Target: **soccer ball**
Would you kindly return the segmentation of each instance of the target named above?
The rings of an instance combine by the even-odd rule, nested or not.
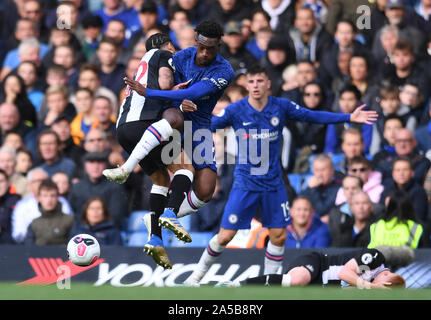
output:
[[[76,265],[81,266],[88,266],[92,264],[99,258],[100,254],[100,246],[97,240],[93,236],[86,234],[79,234],[72,237],[68,243],[67,248],[67,254],[70,261]]]

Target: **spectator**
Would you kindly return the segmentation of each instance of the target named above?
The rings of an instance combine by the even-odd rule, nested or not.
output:
[[[249,66],[255,64],[257,61],[253,55],[246,49],[245,44],[245,40],[241,32],[241,26],[239,22],[233,21],[228,21],[224,27],[224,35],[222,38],[224,44],[221,47],[220,52],[223,57],[228,60],[235,72],[236,71],[243,69],[245,69]],[[221,0],[222,2],[225,0]]]
[[[178,34],[178,43],[179,49],[185,49],[189,47],[194,46],[196,45],[194,28],[192,25],[188,25],[180,29],[180,30]],[[141,57],[143,56],[142,54]]]
[[[196,25],[202,21],[206,19],[207,16],[209,11],[209,7],[206,1],[202,0],[175,0],[173,6],[169,9],[173,10],[177,7],[187,11],[191,20],[191,25]]]
[[[27,195],[27,187],[28,181],[24,176],[20,175],[15,172],[16,160],[16,153],[14,149],[10,147],[4,146],[0,148],[0,169],[4,171],[8,175],[11,187],[11,193],[18,194],[24,197]]]
[[[387,19],[387,25],[395,26],[398,30],[400,40],[407,40],[412,41],[414,52],[418,57],[422,56],[425,50],[425,46],[426,40],[425,35],[422,31],[418,29],[413,25],[406,23],[406,18],[407,8],[405,7],[404,0],[388,1],[387,2],[385,10],[385,15]],[[373,51],[377,51],[381,44],[379,40],[382,28],[376,32],[374,40],[373,47]]]
[[[56,132],[51,129],[46,129],[39,134],[37,143],[38,147],[38,161],[37,165],[41,168],[46,171],[50,178],[54,173],[58,171],[65,171],[71,180],[75,176],[76,164],[70,159],[62,155],[62,143],[59,137]]]
[[[226,25],[230,21],[236,21],[240,22],[244,19],[248,19],[252,16],[250,11],[251,5],[250,1],[244,0],[231,0],[233,1],[225,0],[217,0],[212,3],[209,9],[207,19],[216,21],[222,25]]]
[[[355,176],[361,179],[362,185],[363,185],[362,190],[367,193],[370,199],[374,203],[379,203],[381,195],[385,187],[382,184],[382,175],[380,172],[372,170],[370,161],[366,157],[362,156],[357,156],[349,160],[348,167],[348,174],[351,176]],[[344,193],[344,189],[340,188],[337,194],[336,205],[340,204],[346,201],[346,197]]]
[[[331,224],[331,218],[333,221],[332,223],[338,224],[341,220],[344,221],[344,219],[341,219],[342,215],[345,214],[352,216],[351,209],[350,211],[349,203],[351,203],[351,199],[353,195],[357,192],[362,191],[363,185],[362,181],[359,177],[346,175],[342,180],[342,186],[339,190],[339,193],[341,189],[345,197],[340,201],[336,202],[336,206],[330,211],[330,215],[329,219]]]
[[[41,216],[41,213],[38,206],[38,201],[36,197],[40,185],[42,181],[48,179],[48,175],[42,168],[34,168],[28,172],[27,177],[28,183],[27,188],[31,191],[29,195],[18,202],[13,210],[12,217],[12,236],[16,243],[22,243],[26,236],[28,227],[34,219]],[[62,205],[62,212],[69,215],[73,213],[68,201],[62,197],[58,197]]]
[[[258,31],[264,28],[270,29],[271,31],[275,31],[271,28],[270,23],[271,17],[269,16],[267,12],[260,7],[258,7],[253,10],[251,14],[250,25],[251,38],[248,40],[251,40],[257,35]]]
[[[380,75],[379,76],[393,64],[393,55],[395,47],[399,39],[399,32],[397,26],[386,25],[381,28],[379,39],[373,41],[380,41],[380,45],[376,45],[371,51],[374,61],[379,62],[375,64],[376,70],[376,75]]]
[[[126,192],[123,186],[109,181],[102,175],[102,171],[107,168],[107,162],[108,160],[106,154],[98,152],[91,152],[85,155],[84,160],[85,177],[73,185],[69,195],[69,200],[73,207],[75,212],[82,212],[85,202],[92,196],[98,195],[104,200],[113,216],[113,220],[116,226],[121,228],[124,218],[128,216],[128,209]]]
[[[28,98],[24,81],[21,77],[15,74],[10,74],[4,79],[3,83],[0,101],[8,103],[13,104],[17,107],[19,111],[20,117],[25,124],[30,127],[36,126],[37,123],[36,112],[35,108]]]
[[[308,155],[313,154],[322,153],[324,148],[325,141],[326,125],[295,121],[288,122],[287,127],[292,129],[292,133],[295,143],[295,148],[301,150],[296,158],[296,162],[294,172],[302,172],[299,168],[308,163]],[[303,106],[311,110],[327,111],[324,93],[322,86],[317,82],[311,82],[304,86],[304,102]]]
[[[408,193],[401,190],[397,190],[389,195],[388,200],[386,200],[386,208],[384,216],[376,222],[371,225],[370,230],[371,239],[368,248],[375,248],[381,245],[394,246],[403,246],[405,245],[413,249],[417,248],[420,242],[425,241],[422,239],[423,227],[417,218],[416,218],[414,205]]]
[[[133,57],[128,61],[127,65],[127,69],[126,67],[125,73],[128,78],[133,79],[134,77],[134,75],[139,66],[141,58]],[[124,101],[124,100],[126,97],[126,92],[127,87],[125,86],[121,91],[119,97],[119,101]]]
[[[29,227],[25,238],[24,243],[28,245],[52,245],[67,244],[70,237],[70,233],[73,223],[73,216],[69,215],[63,213],[61,204],[59,201],[59,194],[57,186],[52,180],[47,179],[47,180],[42,181],[38,190],[38,204],[41,216],[32,221]]]
[[[122,245],[122,240],[120,231],[111,220],[110,214],[106,205],[102,198],[96,196],[88,199],[85,204],[83,210],[80,223],[77,227],[73,229],[73,234],[89,234],[95,237],[98,241],[100,245]]]
[[[71,130],[70,121],[68,117],[64,115],[60,115],[57,119],[56,118],[50,128],[55,132],[56,132],[61,142],[61,149],[64,156],[73,160],[77,166],[76,168],[77,170],[76,175],[80,177],[80,172],[81,168],[82,158],[86,151],[81,147],[77,146],[73,141],[71,134]]]
[[[394,48],[393,57],[393,65],[390,65],[383,73],[383,81],[397,86],[402,86],[409,82],[417,83],[419,85],[421,94],[423,95],[425,99],[428,99],[430,95],[430,83],[428,75],[419,64],[415,62],[415,56],[412,43],[408,40],[399,40]]]
[[[11,232],[12,232],[11,219],[12,211],[16,204],[21,198],[21,196],[17,194],[10,194],[10,184],[8,176],[5,171],[0,169],[0,244],[10,244],[14,243]]]
[[[30,61],[34,63],[39,67],[41,64],[41,60],[46,53],[50,48],[42,46],[36,38],[32,37],[24,40],[19,44],[18,48],[8,53],[3,64],[3,67],[0,74],[0,80],[2,80],[22,62],[25,61]],[[38,72],[43,73],[43,70],[39,69]]]
[[[103,0],[103,9],[98,10],[94,12],[94,14],[101,17],[103,21],[103,33],[106,29],[107,25],[111,20],[116,19],[124,22],[124,24],[127,24],[128,15],[124,9],[124,7],[121,0]]]
[[[370,152],[371,154],[376,152],[383,139],[384,124],[387,117],[394,115],[400,116],[404,125],[402,126],[414,132],[417,123],[416,119],[408,106],[402,106],[399,98],[400,94],[398,87],[388,86],[390,87],[383,87],[380,91],[380,104],[377,108],[378,110],[379,116],[377,120],[373,129],[373,148]]]
[[[16,174],[25,177],[33,166],[33,158],[31,152],[25,147],[21,147],[16,150],[16,163],[15,170]],[[28,191],[27,187],[24,193],[27,195]]]
[[[70,124],[70,134],[72,138],[75,145],[81,146],[85,136],[91,128],[97,126],[96,120],[93,114],[92,109],[93,102],[94,100],[93,93],[90,89],[86,88],[78,88],[75,92],[76,105],[75,106],[77,110],[77,114],[73,120]]]
[[[95,121],[95,127],[102,129],[108,136],[115,137],[116,135],[116,119],[113,115],[114,111],[111,102],[107,97],[102,96],[98,96],[94,99],[92,108]]]
[[[367,246],[370,241],[370,225],[375,220],[373,214],[373,205],[367,193],[362,191],[359,191],[352,195],[349,205],[352,214],[348,215],[343,213],[341,217],[337,217],[331,216],[329,223],[330,231],[331,229],[332,247],[359,247],[363,248]]]
[[[110,100],[113,107],[113,114],[117,115],[119,106],[118,105],[118,99],[116,95],[112,91],[105,87],[101,86],[101,81],[99,73],[99,69],[96,65],[89,63],[84,63],[80,68],[78,83],[78,87],[83,88],[87,88],[91,90],[95,96],[106,96]],[[76,98],[73,94],[69,101],[74,105]]]
[[[275,1],[267,0],[263,0],[261,3],[262,9],[271,17],[270,24],[271,28],[278,33],[282,34],[286,34],[285,32],[290,26],[294,24],[295,10],[295,2],[288,0],[281,0]]]
[[[350,52],[354,55],[359,54],[367,54],[367,50],[360,42],[355,40],[357,32],[355,24],[348,20],[339,20],[337,23],[334,35],[334,41],[325,51],[320,62],[320,72],[322,77],[330,83],[331,83],[334,78],[341,75],[337,63],[339,54],[346,51]]]
[[[392,160],[396,157],[395,146],[396,136],[396,132],[404,127],[403,121],[398,115],[392,115],[385,118],[384,124],[383,135],[383,139],[378,147],[375,143],[374,137],[377,132],[373,132],[373,138],[372,147],[370,147],[370,152],[373,156],[372,163],[373,168],[377,168],[381,167],[381,163],[388,160]],[[372,150],[381,150],[376,152]],[[373,149],[373,144],[375,146]]]
[[[263,27],[256,32],[254,37],[249,40],[246,45],[246,49],[258,60],[261,60],[265,54],[267,50],[270,39],[273,37],[274,33],[272,29],[268,26],[269,27]]]
[[[28,0],[23,3],[23,10],[24,14],[23,17],[32,21],[37,24],[38,31],[39,37],[42,42],[47,43],[49,35],[49,31],[44,22],[45,14],[44,16],[44,11],[39,1],[35,0]]]
[[[294,101],[300,105],[304,105],[303,95],[303,91],[306,84],[310,82],[317,81],[318,79],[318,75],[316,69],[313,64],[309,60],[304,60],[296,63],[297,68],[296,77],[297,87],[287,91],[283,91],[280,96]]]
[[[348,170],[348,162],[356,156],[363,155],[364,141],[361,132],[357,129],[352,127],[343,131],[341,138],[342,142],[341,144],[341,148],[343,155],[343,160],[337,166],[342,174],[347,174]]]
[[[314,13],[312,9],[308,7],[303,7],[297,10],[294,25],[287,30],[283,30],[289,35],[289,41],[291,41],[296,54],[297,61],[304,60],[309,60],[314,63],[320,62],[324,53],[329,45],[333,41],[332,37],[321,25],[314,16]]]
[[[291,51],[283,36],[275,34],[269,41],[267,50],[266,54],[262,59],[262,64],[266,67],[271,84],[271,89],[272,95],[279,96],[283,82],[282,78],[282,74],[285,68],[296,61],[295,53]]]
[[[181,8],[177,7],[175,7],[170,13],[169,26],[170,32],[169,30],[169,35],[172,41],[172,42],[176,48],[179,48],[179,44],[177,39],[180,32],[183,28],[189,25],[191,25],[191,21],[189,15],[187,11]]]
[[[140,30],[134,33],[130,39],[128,46],[128,51],[132,51],[135,46],[141,38],[148,37],[149,30],[155,27],[161,27],[157,24],[158,18],[158,11],[157,4],[152,0],[145,0],[142,4],[139,11]]]
[[[331,237],[329,231],[328,226],[320,220],[319,216],[314,214],[313,208],[310,201],[307,197],[299,196],[294,199],[290,209],[290,214],[291,218],[290,223],[286,228],[287,230],[287,237],[285,247],[296,248],[325,248],[330,246],[331,242]]]
[[[46,114],[43,109],[39,114],[40,120],[40,128],[49,128],[57,118],[61,115],[65,115],[71,121],[76,115],[76,110],[73,104],[68,101],[68,95],[66,87],[62,86],[49,86],[45,93],[47,105]]]
[[[19,110],[14,104],[8,103],[2,103],[0,106],[0,138],[1,144],[3,144],[7,135],[12,132],[16,133],[20,135],[24,143],[32,152],[35,151],[36,142],[35,135],[35,130],[24,123],[20,118]]]
[[[61,6],[55,3],[53,8],[49,11],[45,20],[47,26],[50,27],[57,23],[59,21],[64,25],[62,26],[71,25],[75,25],[79,22],[81,23],[87,17],[91,15],[89,8],[92,2],[81,0],[74,0],[70,1],[66,0],[61,2]],[[59,20],[58,15],[62,15],[64,16],[67,11],[72,17],[71,18],[73,21],[67,24],[66,25],[66,21]],[[93,10],[93,7],[90,8]],[[96,3],[99,1],[95,1]]]
[[[393,162],[392,179],[388,179],[385,184],[385,189],[381,196],[380,201],[383,205],[391,192],[401,190],[409,194],[412,200],[415,214],[418,220],[421,223],[425,225],[428,221],[428,200],[426,192],[422,184],[419,184],[414,178],[414,172],[411,161],[408,157],[399,157]]]
[[[339,139],[343,130],[353,127],[361,131],[364,143],[364,147],[363,152],[368,153],[371,143],[372,138],[373,126],[368,124],[360,124],[342,123],[340,124],[329,124],[327,127],[324,152],[327,153],[340,153],[340,149],[341,143]],[[353,85],[347,85],[340,90],[339,99],[338,101],[339,109],[342,113],[352,113],[361,103],[361,92]]]
[[[19,147],[20,148],[24,146],[24,143],[22,137],[17,133],[13,132],[9,132],[5,137],[4,141],[2,145],[2,146],[6,147],[10,147],[16,151]]]
[[[61,66],[65,68],[68,80],[67,81],[68,86],[76,87],[78,79],[79,73],[77,66],[77,58],[76,53],[74,49],[71,45],[67,44],[63,44],[55,47],[54,52],[53,59],[53,63]]]
[[[395,138],[395,151],[397,156],[404,156],[409,158],[413,167],[414,171],[414,179],[421,185],[423,185],[426,174],[431,166],[431,162],[423,155],[416,149],[417,142],[414,136],[413,132],[407,129],[403,129],[397,130]],[[392,164],[393,160],[388,159],[381,163],[377,170],[381,171],[383,175],[383,182],[385,185],[385,180],[391,178],[392,174]]]
[[[33,105],[37,113],[40,109],[44,94],[39,83],[37,72],[37,66],[32,62],[28,61],[24,61],[18,66],[17,70],[17,74],[24,80],[27,96]]]
[[[361,11],[356,10],[362,5],[365,5],[372,10],[375,5],[366,0],[352,0],[347,2],[343,0],[331,0],[328,9],[329,12],[328,15],[326,27],[329,33],[333,34],[336,30],[337,24],[338,21],[343,20],[354,22],[359,21]]]
[[[323,222],[328,223],[328,213],[335,205],[336,196],[339,188],[340,188],[340,182],[334,178],[335,171],[331,159],[326,154],[320,154],[313,160],[313,176],[308,181],[308,188],[301,194],[307,197],[311,202],[315,211],[321,218]]]
[[[99,42],[102,37],[103,20],[98,16],[91,15],[82,20],[82,24],[84,37],[80,41],[82,48],[82,53],[84,54],[86,61],[90,61],[94,54],[97,49]]]
[[[59,195],[65,198],[67,198],[70,191],[71,186],[71,182],[69,177],[66,173],[62,171],[58,171],[52,175],[52,180],[57,186],[58,187]]]
[[[117,61],[120,51],[120,44],[118,44],[116,40],[112,38],[104,37],[100,42],[96,54],[100,62],[100,75],[101,85],[111,90],[114,94],[119,95],[122,88],[123,90],[124,84],[125,68],[122,64],[118,64]]]
[[[425,110],[425,105],[423,97],[417,84],[409,82],[407,82],[402,87],[400,91],[399,97],[401,105],[401,109],[407,107],[409,108],[410,112],[415,118],[417,125],[421,122],[424,115],[426,115]]]

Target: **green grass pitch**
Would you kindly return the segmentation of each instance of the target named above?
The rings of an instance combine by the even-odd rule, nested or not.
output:
[[[178,287],[114,287],[106,285],[97,287],[87,283],[80,283],[71,281],[70,289],[58,289],[56,285],[39,286],[39,285],[25,286],[8,283],[0,283],[0,300],[31,300],[35,299],[44,300],[71,300],[75,299],[84,300],[88,299],[95,300],[217,300],[431,300],[431,289],[415,289],[369,290],[331,288],[313,287],[300,287],[290,288],[251,286],[236,288],[216,288],[212,286],[202,286],[198,288]]]

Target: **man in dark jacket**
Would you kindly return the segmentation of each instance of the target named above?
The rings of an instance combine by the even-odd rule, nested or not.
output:
[[[123,186],[113,182],[108,181],[102,174],[103,170],[107,168],[107,155],[99,152],[89,152],[84,157],[84,162],[85,176],[78,182],[73,185],[69,194],[69,201],[76,215],[76,222],[82,212],[85,202],[92,196],[100,196],[105,202],[112,216],[113,220],[117,227],[121,228],[123,220],[128,214],[128,199],[126,191]]]
[[[349,210],[352,212],[346,212],[344,208],[342,207],[332,210],[330,216],[329,225],[332,241],[332,247],[367,247],[370,241],[370,235],[369,228],[372,222],[374,222],[373,205],[367,193],[363,191],[359,191],[353,195],[349,204]]]
[[[395,151],[397,156],[407,157],[410,161],[414,171],[414,179],[421,185],[423,185],[425,177],[427,173],[431,166],[431,162],[425,156],[420,153],[416,147],[417,143],[413,133],[409,130],[404,128],[397,131],[395,137]],[[393,159],[389,158],[385,161],[381,161],[379,165],[376,169],[382,173],[382,179],[384,185],[386,180],[391,180],[392,176],[392,171]]]
[[[10,194],[10,186],[9,179],[5,171],[0,170],[0,244],[14,243],[11,233],[12,228],[11,224],[11,220],[12,212],[16,204],[22,197],[18,194]]]
[[[246,49],[245,44],[244,38],[241,32],[241,26],[240,22],[234,21],[229,21],[224,27],[224,33],[223,40],[224,44],[221,46],[220,51],[221,55],[227,60],[229,61],[235,72],[241,69],[245,69],[250,66],[256,63],[257,61],[253,55]]]
[[[219,1],[214,1],[209,9],[209,12],[207,18],[208,19],[216,21],[223,25],[231,21],[241,21],[244,19],[251,19],[251,5],[250,1],[246,0],[234,0],[230,1],[222,0],[217,0]]]
[[[411,161],[408,157],[399,157],[393,162],[392,179],[386,181],[384,190],[381,196],[380,202],[384,205],[388,195],[392,192],[398,190],[406,191],[410,196],[413,202],[413,206],[415,210],[415,214],[422,225],[427,225],[428,219],[428,200],[426,192],[422,185],[415,181],[414,177],[415,173]]]
[[[336,196],[338,191],[341,186],[340,181],[334,179],[335,171],[330,157],[324,154],[321,154],[316,157],[313,162],[313,176],[308,181],[308,188],[304,191],[302,195],[307,197],[313,205],[315,212],[321,217],[324,222],[328,222],[328,213],[335,205]]]
[[[24,243],[31,245],[54,245],[67,244],[74,219],[72,215],[67,215],[62,212],[62,206],[58,199],[59,193],[57,185],[51,180],[47,179],[42,182],[38,191],[39,209],[41,212],[41,216],[33,220],[28,229]]]

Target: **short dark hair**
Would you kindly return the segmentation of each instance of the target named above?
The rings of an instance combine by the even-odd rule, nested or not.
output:
[[[121,44],[115,39],[111,37],[105,36],[103,36],[99,43],[98,48],[104,43],[112,45],[116,50],[119,50],[121,46]]]
[[[197,25],[195,29],[195,32],[204,36],[208,38],[213,38],[220,39],[223,35],[223,29],[221,25],[215,21],[211,20],[205,20]]]
[[[88,15],[82,19],[81,23],[84,29],[87,29],[92,27],[95,28],[102,28],[103,26],[103,21],[101,17],[100,16],[92,15]]]
[[[342,94],[346,92],[352,92],[355,96],[358,101],[362,100],[361,99],[361,93],[357,87],[355,85],[351,84],[347,84],[343,87],[342,87],[339,93],[340,98]]]
[[[254,64],[248,68],[246,74],[249,75],[255,75],[261,73],[263,73],[268,76],[268,74],[266,68],[260,64]]]
[[[351,21],[347,19],[341,19],[337,22],[336,26],[336,30],[341,23],[345,23],[351,26],[352,29],[354,33],[357,33],[357,29],[354,23]]]
[[[170,42],[172,43],[172,42],[171,38],[167,35],[163,33],[157,33],[152,35],[146,40],[145,45],[147,51],[148,51],[152,49],[159,49]]]
[[[414,55],[414,51],[412,42],[408,40],[402,39],[400,39],[396,44],[393,51],[395,52],[396,50],[403,51],[407,51],[411,54]]]
[[[353,165],[354,164],[362,164],[368,168],[369,169],[371,169],[371,163],[365,156],[361,155],[354,157],[348,161],[348,165],[349,167]]]
[[[397,156],[393,162],[393,168],[396,162],[407,162],[409,164],[410,168],[413,171],[414,170],[412,162],[409,157],[405,156]]]
[[[42,181],[38,189],[38,194],[40,194],[42,190],[46,190],[48,191],[55,190],[57,193],[58,194],[59,192],[57,184],[50,179],[46,179]]]
[[[397,120],[401,123],[403,128],[405,127],[405,125],[404,121],[402,117],[396,114],[391,114],[387,116],[384,119],[384,127],[388,121],[391,120]]]

